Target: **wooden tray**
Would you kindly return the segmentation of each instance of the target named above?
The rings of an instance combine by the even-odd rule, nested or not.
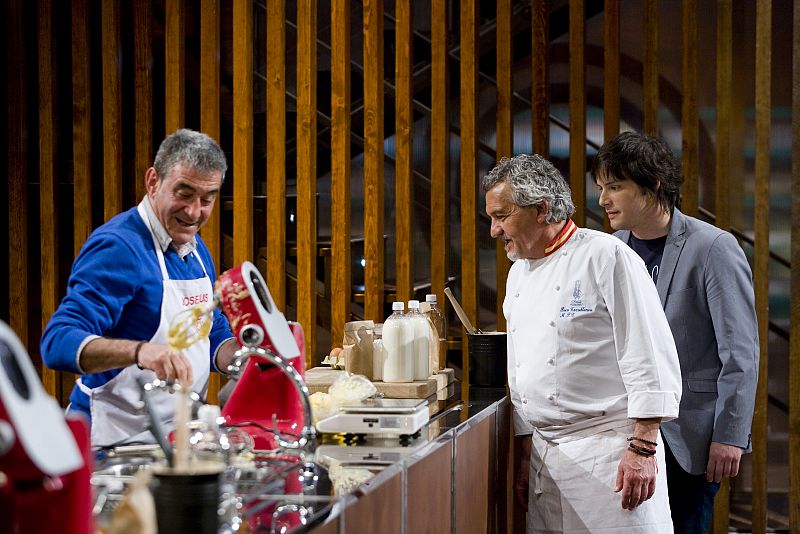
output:
[[[378,391],[389,398],[415,398],[424,399],[434,394],[439,389],[446,386],[452,379],[453,373],[451,369],[449,375],[444,371],[438,375],[434,375],[423,381],[419,381],[399,383],[390,383],[379,381],[373,381]],[[327,393],[330,386],[335,380],[344,374],[345,370],[337,370],[326,367],[316,367],[306,371],[304,379],[310,393],[321,392]]]

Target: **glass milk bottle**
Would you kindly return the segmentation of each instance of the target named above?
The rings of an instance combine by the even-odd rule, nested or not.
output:
[[[446,321],[445,316],[441,309],[437,305],[437,294],[426,294],[426,301],[429,305],[428,317],[434,326],[438,335],[440,351],[440,359],[446,352]]]
[[[429,337],[430,325],[427,318],[419,312],[419,301],[415,300],[409,300],[408,305],[409,311],[406,317],[409,321],[414,334],[412,357],[414,361],[414,380],[426,380],[429,376]]]
[[[383,330],[383,323],[374,324],[375,326],[373,333],[373,372],[372,381],[383,381],[383,370],[385,359],[385,350],[383,346],[382,334]]]
[[[392,304],[393,313],[386,320],[383,325],[382,338],[385,358],[383,370],[383,382],[409,382],[413,380],[414,372],[414,362],[412,358],[413,338],[413,332],[409,322],[403,314],[404,302],[397,301]]]

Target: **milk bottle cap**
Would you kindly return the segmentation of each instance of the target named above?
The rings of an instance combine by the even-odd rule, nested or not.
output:
[[[403,301],[394,301],[392,305],[392,310],[395,311],[403,311],[405,306]]]
[[[426,297],[426,302],[433,303],[437,303],[437,295],[435,294],[427,294]]]
[[[419,309],[419,301],[417,300],[409,300],[408,302],[408,306],[409,310],[415,309]]]

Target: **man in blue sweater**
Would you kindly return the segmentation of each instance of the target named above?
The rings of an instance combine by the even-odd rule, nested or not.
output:
[[[197,234],[210,215],[227,169],[225,156],[218,144],[205,134],[188,130],[179,130],[162,141],[153,165],[145,174],[147,194],[138,206],[116,216],[93,232],[74,261],[65,297],[47,325],[41,341],[43,360],[48,367],[81,375],[71,395],[68,410],[82,412],[91,417],[91,440],[94,447],[155,442],[138,407],[142,391],[136,379],[152,380],[156,378],[178,381],[201,393],[206,389],[210,369],[226,369],[236,349],[228,322],[218,309],[214,312],[213,325],[209,337],[180,352],[170,351],[167,345],[167,333],[170,323],[177,314],[198,304],[211,304],[216,273],[208,248]],[[161,422],[171,431],[175,402],[164,392],[153,392],[153,405]]]

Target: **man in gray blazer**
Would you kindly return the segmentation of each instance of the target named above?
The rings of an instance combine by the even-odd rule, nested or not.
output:
[[[678,349],[683,385],[679,418],[663,424],[661,428],[666,447],[667,478],[674,530],[683,533],[703,533],[710,520],[714,496],[723,477],[737,475],[741,453],[750,451],[750,434],[758,372],[758,338],[751,270],[742,249],[731,234],[680,212],[678,208],[680,188],[683,181],[678,161],[666,145],[658,139],[626,131],[605,144],[598,153],[592,168],[592,175],[600,190],[600,204],[605,210],[616,236],[631,246],[642,258],[656,286]]]

